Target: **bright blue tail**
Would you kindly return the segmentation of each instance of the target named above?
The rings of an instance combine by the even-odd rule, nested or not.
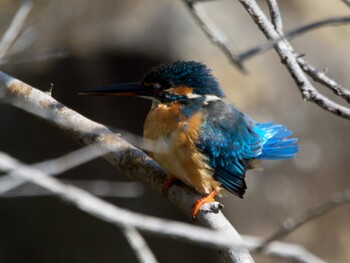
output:
[[[292,131],[288,130],[285,126],[281,125],[277,125],[271,122],[267,122],[269,123],[257,124],[254,127],[254,131],[258,133],[261,137],[262,145],[262,153],[256,159],[263,160],[276,160],[289,158],[293,158],[299,150],[299,145],[295,142],[297,142],[297,138],[286,138],[293,134]]]

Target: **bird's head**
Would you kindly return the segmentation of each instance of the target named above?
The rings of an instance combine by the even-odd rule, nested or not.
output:
[[[207,96],[220,98],[225,96],[216,78],[212,75],[211,70],[201,63],[193,61],[178,61],[170,64],[162,64],[153,68],[148,71],[141,82],[125,83],[101,87],[81,92],[80,95],[131,96],[138,96],[151,99],[156,100],[162,103],[177,102],[186,101]]]

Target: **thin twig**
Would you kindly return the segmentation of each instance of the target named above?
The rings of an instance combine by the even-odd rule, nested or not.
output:
[[[138,198],[144,194],[144,188],[141,183],[132,181],[132,182],[109,181],[107,180],[63,180],[61,181],[67,184],[71,184],[83,189],[95,195],[100,197],[117,198]],[[22,182],[21,186],[17,186],[17,187],[11,190],[4,193],[0,194],[0,198],[18,198],[38,196],[49,196],[54,194],[48,190],[26,182]],[[8,184],[12,185],[11,181],[19,181],[10,176],[5,176],[0,179],[6,178],[6,180],[0,180],[1,189],[3,188],[2,184],[6,185]]]
[[[203,31],[213,43],[219,47],[223,52],[237,68],[243,72],[246,72],[243,65],[241,60],[237,53],[234,50],[228,40],[226,35],[210,20],[205,11],[205,10],[197,3],[201,1],[185,0],[184,1],[189,8],[192,14],[201,27]]]
[[[311,221],[321,216],[342,205],[346,204],[350,202],[350,189],[349,189],[341,193],[337,193],[333,195],[327,203],[323,204],[312,209],[308,211],[304,214],[294,219],[289,218],[282,223],[281,228],[264,241],[258,250],[262,250],[271,242],[275,240],[283,238],[298,228]]]
[[[334,26],[344,24],[350,22],[350,18],[348,15],[347,17],[331,18],[311,23],[295,29],[289,31],[283,35],[283,31],[282,34],[276,30],[280,36],[265,43],[252,48],[239,54],[240,61],[243,62],[248,59],[258,54],[271,48],[278,43],[286,39],[291,39],[298,36],[321,27],[328,26]],[[273,0],[268,0],[271,1]]]
[[[297,61],[304,71],[307,74],[316,82],[320,83],[324,86],[328,88],[335,94],[342,98],[347,102],[350,103],[350,90],[348,90],[343,87],[334,80],[329,77],[322,71],[320,71],[316,68],[308,63],[305,59],[301,58],[298,58]]]
[[[96,158],[108,153],[108,149],[103,148],[98,145],[90,145],[67,154],[59,158],[52,160],[44,161],[40,163],[33,165],[33,168],[40,170],[45,173],[51,175],[56,175],[64,172]],[[23,184],[26,180],[14,180],[6,176],[0,177],[0,196],[11,190]],[[3,164],[0,160],[0,171],[10,172],[12,171],[7,169],[6,164]],[[13,167],[13,169],[17,169],[21,167]]]
[[[284,40],[275,44],[274,48],[280,57],[282,62],[287,68],[300,91],[304,100],[312,102],[324,109],[338,116],[348,119],[350,119],[350,109],[332,101],[317,91],[317,89],[313,86],[305,75],[297,60],[296,54],[287,40]],[[268,40],[276,40],[280,38],[274,27],[254,0],[240,0],[240,1],[246,10],[263,33],[264,33]]]
[[[271,21],[273,24],[278,34],[283,35],[283,25],[281,16],[279,8],[277,2],[277,0],[267,0],[267,2],[270,12]]]
[[[21,31],[24,25],[25,21],[29,14],[32,8],[32,1],[28,0],[25,0],[20,7],[13,19],[11,23],[0,42],[0,61],[5,57],[15,42]]]
[[[124,234],[129,243],[140,263],[156,263],[158,262],[156,258],[147,244],[140,233],[134,228],[132,227],[128,227],[121,229]]]

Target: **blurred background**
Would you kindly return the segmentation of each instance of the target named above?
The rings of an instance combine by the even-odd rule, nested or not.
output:
[[[67,106],[96,121],[112,127],[126,130],[141,135],[144,121],[151,102],[135,98],[78,97],[77,92],[99,85],[140,80],[149,68],[163,62],[179,60],[195,60],[203,62],[213,69],[227,96],[225,101],[234,104],[259,122],[274,121],[290,128],[299,139],[301,150],[296,159],[263,163],[261,171],[248,171],[247,176],[248,190],[243,201],[230,195],[220,200],[225,204],[224,213],[240,233],[265,237],[274,232],[285,218],[297,216],[328,200],[333,193],[349,188],[350,122],[324,111],[313,104],[304,102],[298,89],[275,53],[271,50],[244,63],[249,73],[243,74],[230,64],[221,51],[208,40],[182,1],[162,0],[105,0],[45,1],[33,0],[34,5],[18,44],[13,47],[10,61],[0,66],[0,70],[45,91],[53,84],[53,97]],[[138,262],[119,230],[79,211],[73,207],[50,195],[25,197],[15,196],[0,197],[0,261],[13,263],[22,262],[105,262]],[[33,116],[6,104],[0,104],[0,149],[28,164],[60,156],[80,147],[55,129]],[[350,208],[343,206],[303,226],[284,240],[302,245],[320,257],[330,262],[350,262]],[[297,51],[306,55],[306,59],[345,86],[350,84],[350,51],[350,25],[316,30],[292,41]],[[223,1],[202,3],[211,18],[225,32],[236,49],[242,51],[266,41],[238,1]],[[349,15],[350,9],[340,0],[279,1],[286,30],[332,16]],[[159,262],[223,262],[217,251],[145,235]],[[163,198],[137,184],[135,198],[109,196],[104,198],[121,207],[142,213],[187,222],[184,216]],[[90,182],[99,179],[126,183],[128,179],[119,174],[104,160],[99,159],[62,174],[60,178]],[[0,0],[0,36],[4,33],[21,3],[14,0]],[[283,260],[254,255],[256,262],[281,262]],[[338,101],[329,90],[319,87],[321,92]],[[259,1],[266,11],[265,1]]]

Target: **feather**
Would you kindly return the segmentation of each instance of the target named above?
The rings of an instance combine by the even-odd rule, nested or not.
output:
[[[207,157],[214,172],[213,176],[225,189],[242,198],[246,190],[245,175],[247,169],[251,169],[261,160],[277,160],[294,157],[299,148],[296,138],[287,138],[293,133],[282,125],[277,125],[271,122],[257,124],[248,116],[242,113],[234,107],[226,104],[221,101],[215,101],[210,103],[205,108],[204,121],[200,130],[199,142],[197,146]]]

